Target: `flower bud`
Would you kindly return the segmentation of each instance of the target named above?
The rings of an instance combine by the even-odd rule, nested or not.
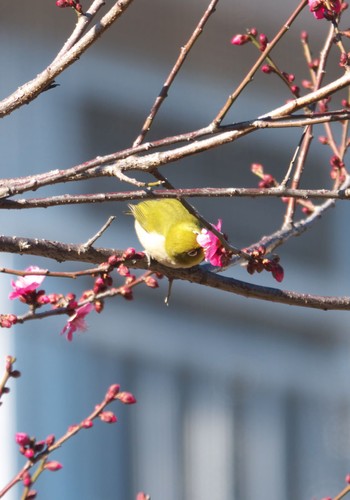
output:
[[[118,268],[117,270],[120,275],[123,276],[129,276],[130,274],[129,268],[124,264],[121,264]]]
[[[52,434],[51,434],[46,438],[45,442],[47,446],[48,447],[52,446],[54,444],[55,440],[55,436]]]
[[[24,451],[24,456],[29,459],[32,459],[33,458],[35,454],[33,449],[31,448],[29,448]]]
[[[136,252],[135,248],[131,247],[129,247],[124,251],[122,256],[125,260],[133,258],[135,256]]]
[[[49,461],[45,463],[44,468],[45,469],[52,471],[57,471],[61,469],[63,467],[62,464],[57,461]]]
[[[93,421],[89,419],[85,419],[81,424],[82,427],[86,429],[93,427]]]
[[[37,491],[33,490],[31,490],[27,493],[26,498],[28,500],[34,500],[37,496]]]
[[[158,281],[152,276],[147,276],[145,279],[145,283],[148,287],[153,288],[158,288],[159,286]]]
[[[115,267],[120,261],[120,257],[117,256],[117,255],[113,255],[108,258],[108,264],[113,267]]]
[[[28,435],[28,434],[21,432],[17,432],[15,436],[16,443],[20,445],[21,446],[25,446],[29,444],[30,444],[30,438]]]
[[[22,476],[22,480],[25,487],[30,487],[32,483],[31,476],[28,471],[25,471]]]
[[[116,397],[120,390],[120,385],[118,384],[114,384],[110,386],[105,397],[106,400],[110,401],[114,399]]]
[[[103,422],[108,423],[114,423],[117,421],[117,417],[115,415],[112,411],[103,411],[99,416],[99,417]]]
[[[231,44],[236,45],[242,45],[246,43],[250,40],[249,37],[249,35],[241,34],[236,34],[231,40]]]
[[[132,393],[128,392],[120,392],[116,397],[116,399],[118,399],[124,404],[134,404],[136,403],[136,399]]]

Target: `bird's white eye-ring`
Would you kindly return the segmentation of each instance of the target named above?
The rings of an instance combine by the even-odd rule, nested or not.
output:
[[[188,256],[193,257],[197,255],[198,253],[198,249],[194,250],[192,250],[187,253]]]

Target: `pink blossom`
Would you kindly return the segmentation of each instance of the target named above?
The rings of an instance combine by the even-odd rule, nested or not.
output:
[[[77,308],[74,314],[71,316],[69,318],[61,333],[62,335],[66,334],[68,342],[73,340],[73,335],[77,330],[84,331],[88,328],[84,318],[89,314],[94,307],[90,302],[86,304]]]
[[[9,295],[9,299],[13,300],[13,299],[21,297],[26,295],[36,290],[41,284],[46,277],[43,275],[24,275],[26,276],[21,276],[15,281],[12,280],[11,283],[13,290]],[[46,271],[36,266],[29,266],[25,271],[31,272],[40,271]]]
[[[210,262],[214,266],[218,267],[222,267],[222,256],[223,254],[222,249],[222,245],[219,239],[212,232],[207,230],[208,229],[203,228],[200,233],[197,237],[197,242],[204,250],[205,261]],[[222,221],[223,220],[219,219],[217,225],[213,226],[219,231],[221,232]]]
[[[341,0],[308,0],[309,8],[312,13],[316,19],[331,19],[337,14],[341,11]]]

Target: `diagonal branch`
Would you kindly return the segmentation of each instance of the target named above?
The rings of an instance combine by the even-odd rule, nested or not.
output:
[[[0,118],[4,117],[20,107],[32,101],[60,74],[69,66],[75,62],[120,16],[127,8],[131,4],[133,0],[118,0],[105,16],[88,31],[71,49],[64,53],[60,58],[56,59],[43,71],[32,80],[20,87],[12,94],[0,102]]]
[[[205,25],[211,16],[215,11],[216,6],[219,0],[211,0],[211,1],[191,36],[185,45],[181,49],[180,54],[175,64],[169,74],[157,98],[152,107],[149,115],[143,125],[141,132],[133,144],[134,147],[142,143],[145,137],[152,125],[153,121],[161,106],[168,94],[169,89],[175,79],[190,51],[201,34]]]

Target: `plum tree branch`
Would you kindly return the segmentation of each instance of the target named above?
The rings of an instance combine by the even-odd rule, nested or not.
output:
[[[350,188],[332,189],[302,189],[282,188],[278,187],[272,188],[264,188],[205,187],[199,188],[158,189],[150,191],[145,189],[121,192],[106,192],[94,194],[68,194],[39,198],[26,198],[14,200],[0,200],[0,209],[13,210],[40,208],[47,208],[55,206],[87,204],[111,202],[119,202],[132,201],[153,198],[180,198],[184,197],[189,198],[232,198],[236,197],[265,198],[271,197],[282,198],[290,198],[302,200],[319,199],[346,200],[350,199]]]
[[[233,141],[247,133],[266,128],[279,128],[302,127],[306,125],[348,120],[350,119],[350,111],[342,110],[338,111],[316,114],[311,116],[305,115],[298,115],[276,118],[266,117],[262,119],[255,119],[219,127],[216,131],[209,127],[203,128],[196,131],[177,135],[142,144],[134,148],[129,148],[110,154],[94,158],[83,163],[67,169],[57,169],[39,174],[16,178],[2,179],[0,187],[0,198],[6,198],[29,191],[36,191],[42,187],[60,183],[81,181],[88,178],[107,176],[116,176],[116,170],[121,169],[125,171],[134,170],[152,171],[156,167],[189,155],[208,150]],[[134,156],[139,153],[143,153],[166,146],[173,145],[183,142],[187,145],[185,150],[177,148],[161,153],[152,153],[141,156]],[[205,137],[202,141],[198,141],[201,137]]]
[[[15,110],[24,105],[32,101],[60,74],[69,66],[75,62],[125,11],[134,0],[118,0],[102,18],[78,41],[68,50],[63,52],[59,58],[55,58],[50,65],[33,79],[20,87],[14,92],[0,102],[0,118],[8,115]]]

